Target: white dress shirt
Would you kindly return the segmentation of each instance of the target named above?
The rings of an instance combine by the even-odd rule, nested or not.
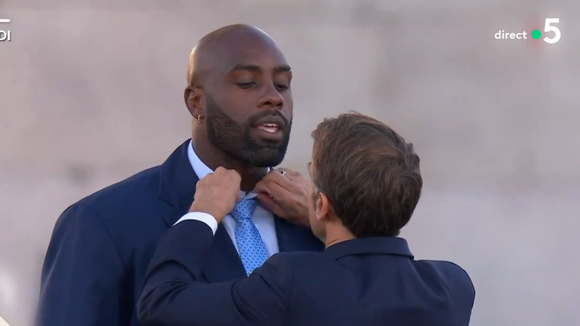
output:
[[[251,218],[258,230],[264,243],[269,257],[279,252],[279,250],[273,214],[260,205],[258,205],[253,213]],[[195,152],[191,140],[188,147],[188,158],[196,175],[200,179],[213,172],[207,165],[202,162]],[[200,212],[190,212],[178,220],[175,224],[185,220],[197,220],[205,223],[211,228],[214,234],[217,230],[218,226],[216,219],[209,214]],[[238,250],[237,244],[235,238],[235,231],[236,221],[231,215],[227,215],[222,222],[237,250]],[[244,199],[256,198],[257,194],[252,192],[247,193],[241,192]]]

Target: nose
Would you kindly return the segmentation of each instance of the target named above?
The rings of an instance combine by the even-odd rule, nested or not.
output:
[[[275,87],[274,85],[270,85],[267,89],[266,93],[260,98],[258,105],[259,108],[281,110],[284,104],[284,99],[280,93]]]

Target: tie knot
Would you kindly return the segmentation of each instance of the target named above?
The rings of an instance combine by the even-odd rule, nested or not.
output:
[[[244,199],[236,204],[233,209],[231,213],[232,217],[237,221],[247,220],[251,219],[253,212],[259,203],[254,199]]]

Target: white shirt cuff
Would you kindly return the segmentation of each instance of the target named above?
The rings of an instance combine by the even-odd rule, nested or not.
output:
[[[183,221],[188,220],[193,220],[200,221],[204,223],[209,226],[212,230],[212,232],[215,236],[218,226],[218,224],[215,218],[211,215],[207,213],[201,212],[190,212],[185,215],[178,220],[174,225],[174,226]]]

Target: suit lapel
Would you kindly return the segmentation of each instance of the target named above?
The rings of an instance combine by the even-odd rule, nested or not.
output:
[[[173,208],[164,218],[168,227],[173,226],[181,217],[187,213],[192,202],[195,192],[195,186],[199,179],[191,166],[187,153],[190,140],[188,140],[172,153],[168,159],[160,166],[160,180],[159,197],[172,206]],[[225,228],[220,224],[213,241],[211,252],[204,269],[204,275],[211,283],[221,282],[239,279],[246,276],[244,269],[238,254]]]
[[[165,220],[168,226],[172,226],[182,215],[192,203],[196,185],[199,179],[193,170],[188,158],[187,151],[190,141],[189,139],[173,152],[169,157],[160,167],[160,175],[158,195],[159,197],[174,208],[171,214],[165,215]]]
[[[211,283],[225,282],[246,277],[246,274],[243,265],[236,249],[225,227],[220,223],[213,240],[211,251],[209,256],[206,261],[206,264],[203,268],[203,272],[206,279]],[[184,205],[174,210],[165,217],[166,222],[174,224],[180,218],[188,212],[190,205]]]
[[[215,234],[210,256],[204,269],[204,274],[208,281],[212,283],[231,281],[246,277],[246,273],[238,253],[235,248],[227,231],[224,226],[220,224]]]
[[[299,226],[293,224],[279,217],[274,217],[279,249],[280,252],[305,251],[321,251],[324,249],[324,245],[311,233],[311,231]]]

